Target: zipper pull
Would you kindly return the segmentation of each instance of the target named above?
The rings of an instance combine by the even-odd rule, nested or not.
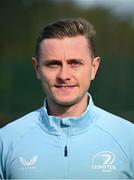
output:
[[[67,144],[64,149],[64,156],[67,157],[68,155]]]

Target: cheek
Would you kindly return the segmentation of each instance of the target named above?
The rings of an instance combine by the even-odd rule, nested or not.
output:
[[[80,72],[81,79],[83,79],[83,81],[89,81],[91,78],[92,72],[90,67],[89,69],[87,65],[87,69],[86,67],[82,72]]]
[[[53,73],[50,73],[46,71],[41,71],[41,73],[40,74],[42,83],[46,85],[47,84],[48,85],[52,85],[54,82],[54,77]]]
[[[80,73],[77,77],[78,80],[81,85],[81,86],[85,87],[89,85],[91,80],[91,72],[88,68],[88,70],[86,70]]]
[[[47,95],[48,91],[50,91],[50,87],[51,87],[49,78],[44,74],[41,74],[41,83],[44,90]]]

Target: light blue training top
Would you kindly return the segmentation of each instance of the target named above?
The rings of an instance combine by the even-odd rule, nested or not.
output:
[[[79,117],[58,118],[47,114],[47,110],[45,106],[11,123],[0,129],[0,179],[134,179],[134,125],[131,123],[117,116],[111,114],[99,108],[94,105],[91,96],[90,97],[89,103],[85,112]]]

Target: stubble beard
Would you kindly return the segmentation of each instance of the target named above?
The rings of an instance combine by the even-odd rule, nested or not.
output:
[[[67,102],[67,101],[64,102],[63,100],[63,102],[55,98],[50,97],[52,98],[48,97],[48,104],[52,105],[51,104],[54,106],[54,105],[60,108],[67,109],[68,109],[76,105],[81,102],[84,97],[86,96],[87,92],[85,92],[82,96],[78,97],[77,97],[73,100]]]

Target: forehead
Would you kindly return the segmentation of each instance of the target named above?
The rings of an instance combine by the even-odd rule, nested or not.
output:
[[[65,42],[65,44],[71,46],[69,45],[81,46],[81,42],[83,45],[87,45],[88,43],[88,42],[85,36],[79,35],[78,36],[70,37],[58,38],[44,39],[41,44],[44,46],[48,45],[46,46],[58,45],[60,43],[64,44]]]
[[[89,50],[88,39],[87,41],[86,37],[79,35],[80,36],[70,37],[65,37],[61,39],[55,39],[57,38],[51,39],[44,39],[41,43],[41,53],[43,56],[50,55],[50,56],[64,54],[62,53],[67,54],[70,55],[68,54],[76,55],[83,54],[88,52],[89,54]]]

